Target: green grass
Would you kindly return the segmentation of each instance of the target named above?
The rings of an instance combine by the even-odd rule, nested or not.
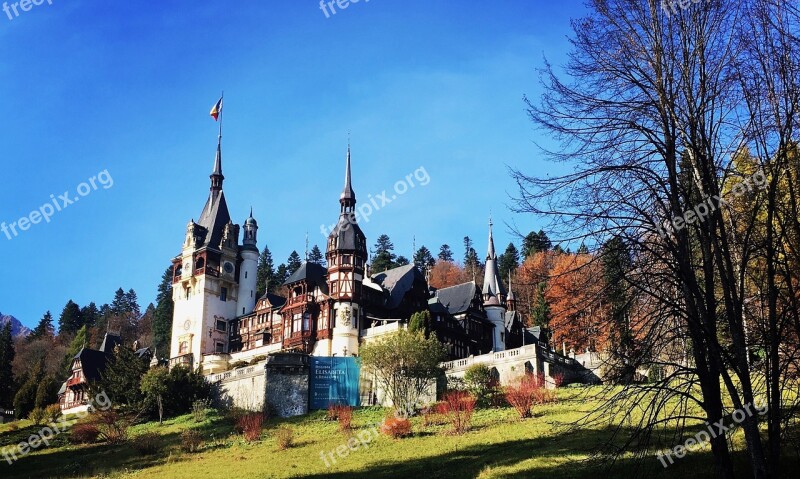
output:
[[[609,426],[571,430],[567,427],[598,405],[572,390],[560,390],[560,402],[535,408],[535,418],[520,421],[511,408],[476,410],[472,430],[461,436],[451,435],[447,425],[423,426],[421,418],[413,418],[414,436],[395,440],[382,435],[342,458],[335,454],[337,447],[347,444],[348,437],[339,432],[337,423],[325,420],[325,412],[315,412],[304,417],[268,422],[260,441],[248,443],[234,433],[231,422],[214,412],[199,424],[189,415],[158,423],[147,423],[131,427],[131,437],[154,432],[161,436],[162,448],[154,455],[142,456],[128,444],[117,446],[103,445],[73,446],[61,438],[51,447],[39,450],[10,465],[0,459],[0,478],[90,477],[195,479],[206,478],[337,478],[346,479],[406,478],[495,478],[654,477],[709,477],[714,473],[709,452],[693,452],[665,470],[653,455],[640,461],[628,456],[621,458],[610,470],[592,455],[612,435]],[[366,435],[369,428],[382,420],[387,411],[379,408],[362,408],[353,415],[354,434]],[[205,442],[200,452],[192,454],[180,452],[180,433],[188,428],[200,430]],[[288,424],[295,432],[296,446],[279,451],[273,433],[282,424]],[[0,426],[0,448],[18,441],[37,429],[23,423],[23,428],[15,432],[8,431],[7,426]],[[333,452],[337,462],[327,467],[321,456],[321,452]],[[734,457],[740,467],[744,460],[740,452]]]

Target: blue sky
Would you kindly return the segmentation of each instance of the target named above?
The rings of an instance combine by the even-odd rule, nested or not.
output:
[[[66,301],[108,303],[117,287],[136,289],[143,307],[154,298],[161,274],[180,248],[188,220],[198,217],[207,196],[218,127],[207,113],[225,89],[223,156],[226,195],[233,219],[241,225],[252,206],[259,223],[259,247],[268,244],[278,264],[294,249],[303,254],[307,230],[311,244],[325,245],[319,227],[337,220],[348,129],[351,133],[354,189],[363,203],[423,166],[431,182],[411,189],[361,223],[371,245],[380,233],[389,234],[399,255],[411,256],[412,238],[436,252],[446,242],[462,257],[462,236],[471,235],[480,254],[486,250],[487,218],[492,213],[498,250],[515,239],[508,223],[526,231],[544,226],[543,218],[509,213],[507,206],[514,189],[506,164],[539,175],[553,172],[534,144],[549,141],[526,117],[522,96],[539,97],[538,71],[545,56],[557,65],[565,63],[570,20],[584,14],[580,1],[457,2],[362,0],[326,18],[317,1],[181,0],[166,2],[117,2],[52,0],[10,19],[0,10],[0,89],[5,109],[0,121],[3,141],[0,222],[12,223],[69,190],[72,198],[80,184],[107,169],[114,186],[94,191],[10,240],[0,232],[3,272],[0,276],[0,310],[32,327],[47,309],[57,318]]]

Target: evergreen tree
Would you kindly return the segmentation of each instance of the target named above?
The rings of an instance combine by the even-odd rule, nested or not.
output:
[[[267,292],[273,292],[278,285],[276,274],[274,268],[274,263],[271,252],[266,244],[259,257],[259,261],[257,273],[257,297],[259,298]]]
[[[503,281],[507,281],[509,273],[516,271],[519,266],[519,252],[513,243],[509,243],[504,253],[500,255],[498,263],[500,275]]]
[[[371,266],[372,273],[379,273],[395,267],[398,265],[395,261],[397,258],[393,252],[394,246],[387,234],[382,234],[377,239]]]
[[[543,252],[547,251],[552,247],[552,243],[544,231],[540,229],[539,232],[531,232],[523,239],[522,252],[524,258],[527,258],[537,252]]]
[[[90,302],[89,304],[81,309],[81,313],[83,320],[84,324],[90,327],[96,326],[100,319],[100,312],[94,302]]]
[[[420,269],[424,269],[428,267],[432,267],[435,263],[435,260],[432,254],[428,248],[423,245],[414,253],[414,264]]]
[[[632,348],[633,338],[630,330],[629,317],[630,302],[628,293],[627,276],[632,266],[633,261],[629,250],[623,239],[615,237],[606,242],[602,247],[601,254],[605,287],[604,295],[607,302],[610,306],[610,318],[613,326],[610,332],[612,353],[622,358],[628,357]]]
[[[302,260],[297,252],[293,250],[287,260],[287,267],[288,275],[290,276],[298,270],[302,264]]]
[[[132,349],[124,346],[118,346],[101,374],[101,378],[98,385],[94,385],[100,390],[105,391],[114,406],[124,411],[140,411],[143,405],[144,394],[141,390],[141,378],[149,368],[147,361],[136,355]]]
[[[550,319],[550,308],[545,297],[546,282],[543,282],[538,285],[535,298],[535,302],[531,311],[531,317],[534,324],[539,326],[546,327],[549,325]]]
[[[32,342],[37,339],[48,337],[52,337],[54,333],[53,319],[50,311],[47,311],[33,330],[26,338],[28,342]]]
[[[163,274],[158,289],[155,309],[152,322],[154,352],[161,358],[168,358],[170,354],[170,345],[174,307],[174,303],[172,297],[172,284],[173,270],[174,266],[170,265]]]
[[[57,395],[59,386],[54,377],[50,375],[45,375],[37,386],[34,404],[34,408],[44,408],[50,405],[58,403]]]
[[[15,416],[19,419],[27,417],[32,410],[36,407],[36,400],[39,384],[43,381],[45,374],[44,357],[35,364],[24,384],[23,383],[14,397],[13,406],[14,406]]]
[[[465,254],[464,257],[464,265],[465,269],[471,277],[474,277],[477,271],[481,267],[481,263],[476,251],[473,246],[473,243],[469,236],[465,236],[464,239]]]
[[[125,300],[127,307],[127,313],[131,314],[132,317],[138,320],[141,315],[140,307],[138,303],[137,293],[131,288],[125,295]]]
[[[438,256],[438,260],[443,261],[454,262],[453,254],[448,244],[443,244],[440,249]]]
[[[288,269],[287,265],[282,263],[278,267],[275,274],[276,282],[276,288],[282,286],[285,281],[287,280],[289,275]]]
[[[581,243],[581,244],[578,250],[577,249],[577,254],[588,254],[589,252],[588,247],[583,243]]]
[[[61,376],[66,377],[70,374],[74,357],[79,353],[81,349],[87,345],[88,338],[87,329],[84,325],[78,331],[68,347],[61,365]]]
[[[116,292],[113,300],[110,306],[110,314],[114,316],[120,316],[128,312],[129,312],[128,306],[128,302],[124,290],[120,287]]]
[[[308,261],[311,263],[315,263],[320,265],[325,266],[326,264],[325,258],[318,246],[314,245],[309,255]]]
[[[11,323],[9,320],[0,331],[0,408],[4,408],[8,409],[12,407],[14,397],[13,394],[14,379],[12,365],[15,355],[15,351],[11,329]]]
[[[410,263],[409,259],[402,255],[397,257],[392,267],[396,267],[403,266],[410,264]]]
[[[83,321],[81,315],[81,311],[79,306],[70,299],[62,311],[59,321],[59,335],[68,335],[73,334],[79,330],[83,325]]]

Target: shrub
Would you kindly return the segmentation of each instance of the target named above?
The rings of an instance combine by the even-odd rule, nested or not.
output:
[[[54,423],[58,421],[62,414],[60,406],[57,404],[53,404],[48,406],[43,410],[49,423]]]
[[[245,364],[249,365],[253,365],[263,361],[267,359],[267,356],[263,355],[259,355],[250,360],[250,362]]]
[[[444,395],[443,401],[440,403],[439,412],[446,417],[453,426],[453,432],[456,434],[462,434],[469,429],[476,404],[476,398],[467,392],[461,391],[450,391]]]
[[[468,368],[464,376],[464,381],[466,388],[475,398],[479,407],[499,406],[501,402],[499,399],[501,398],[499,383],[493,376],[489,367],[484,364],[476,364]]]
[[[99,411],[90,417],[90,424],[94,424],[99,431],[99,437],[106,442],[110,444],[120,444],[126,442],[128,438],[128,430],[130,423],[127,418],[110,409],[106,411]]]
[[[252,442],[260,438],[263,426],[264,418],[264,414],[260,413],[249,413],[241,416],[237,421],[236,429],[241,431],[246,441]]]
[[[96,442],[100,434],[99,428],[92,424],[75,424],[70,430],[69,437],[68,439],[71,444],[91,444]]]
[[[411,422],[406,418],[389,415],[384,421],[380,428],[381,432],[395,439],[404,437],[410,435],[412,432]]]
[[[13,432],[19,430],[19,425],[17,421],[10,423],[8,426],[8,431]]]
[[[202,438],[200,433],[196,430],[186,429],[181,435],[181,451],[188,453],[194,453],[200,450],[202,443]]]
[[[448,420],[439,412],[441,409],[441,405],[438,403],[422,408],[421,412],[423,416],[423,426],[426,427],[433,425],[440,425],[447,424]]]
[[[43,425],[47,424],[47,416],[44,408],[39,407],[35,407],[29,414],[28,419],[35,425]]]
[[[353,408],[347,405],[335,404],[331,404],[328,409],[328,413],[327,414],[328,420],[337,420],[339,423],[339,429],[343,432],[348,432],[352,430],[351,424],[352,422]]]
[[[202,399],[195,401],[192,405],[192,412],[195,422],[202,422],[206,420],[207,416],[207,409],[209,409],[211,403],[211,399]]]
[[[294,433],[292,429],[287,425],[282,425],[275,431],[275,436],[279,449],[285,450],[293,446],[294,442]]]
[[[155,433],[146,433],[135,437],[132,441],[132,446],[140,455],[145,456],[157,453],[161,447],[161,438],[159,434]]]
[[[531,374],[527,374],[521,378],[518,386],[507,386],[505,392],[506,399],[511,406],[514,407],[521,418],[528,418],[532,416],[532,407],[536,404],[542,404],[556,401],[555,391],[546,389],[543,375],[536,376]]]
[[[232,369],[236,369],[248,366],[248,363],[249,362],[240,360],[241,361],[237,361],[231,364],[230,368]]]

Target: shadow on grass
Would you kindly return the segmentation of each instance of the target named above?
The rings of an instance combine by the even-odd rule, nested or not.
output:
[[[404,457],[404,452],[409,452],[400,439],[396,444],[396,460],[365,464],[357,471],[328,472],[292,476],[304,479],[364,479],[401,478],[452,479],[473,478],[519,479],[542,478],[577,478],[592,477],[605,479],[616,478],[702,478],[715,477],[713,458],[709,452],[702,451],[692,452],[665,469],[655,455],[641,459],[633,458],[618,459],[613,463],[597,459],[564,463],[563,457],[594,455],[597,451],[597,446],[603,444],[612,434],[610,429],[577,431],[557,437],[535,438],[475,445],[426,457]],[[735,466],[741,477],[747,476],[747,462],[743,453],[734,453]],[[783,470],[794,471],[799,464],[796,457],[787,457]],[[514,471],[504,471],[505,467]],[[796,477],[792,474],[784,477]]]

